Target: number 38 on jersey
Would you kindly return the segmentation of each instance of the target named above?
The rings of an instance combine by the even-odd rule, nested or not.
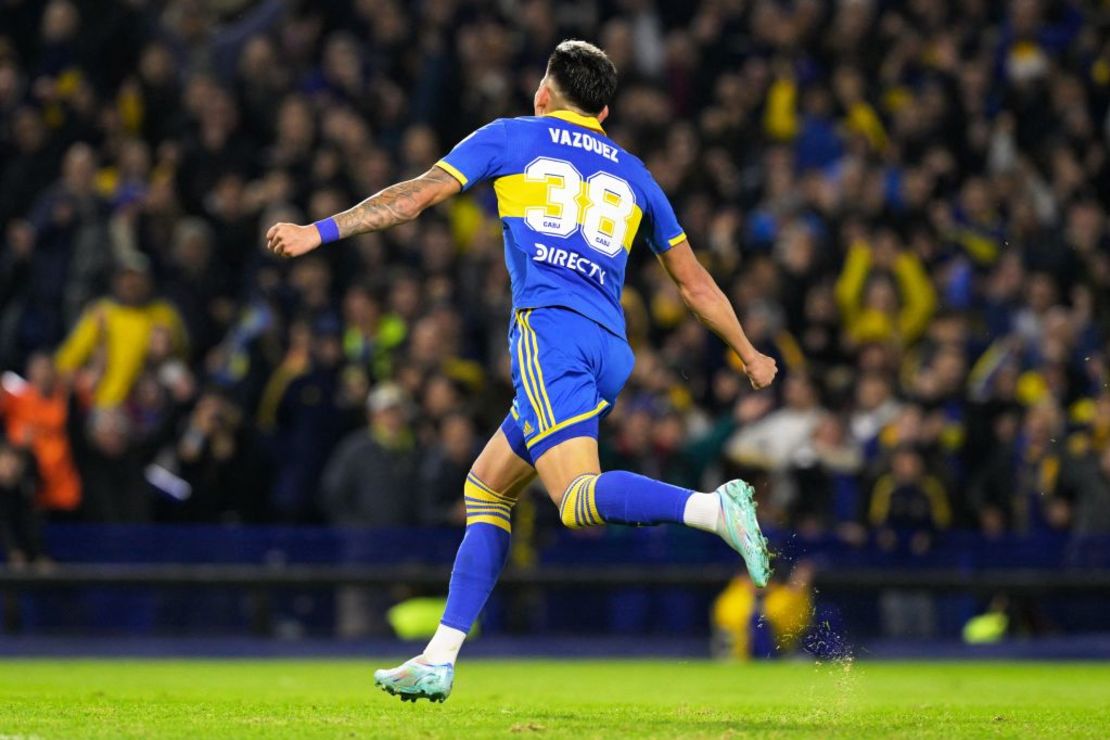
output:
[[[580,229],[582,238],[590,248],[609,256],[616,256],[623,248],[636,206],[633,190],[627,181],[608,172],[600,171],[585,179],[575,166],[566,160],[539,156],[524,168],[525,181],[546,184],[546,203],[524,208],[524,218],[529,228],[540,233],[566,238]]]

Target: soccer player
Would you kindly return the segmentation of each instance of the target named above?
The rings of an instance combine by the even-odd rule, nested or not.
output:
[[[598,422],[611,408],[634,366],[620,301],[629,250],[640,233],[678,288],[686,306],[739,356],[755,389],[767,387],[778,372],[774,360],[758,352],[747,338],[728,299],[696,259],[668,201],[642,162],[608,139],[602,127],[617,84],[617,70],[602,50],[583,41],[567,40],[556,46],[534,97],[534,116],[497,120],[472,133],[422,176],[390,186],[343,213],[306,226],[279,222],[267,232],[268,247],[278,255],[295,258],[329,242],[411,221],[426,209],[484,180],[494,182],[514,302],[508,341],[515,395],[509,414],[471,467],[464,489],[467,525],[452,571],[446,607],[439,628],[421,655],[394,669],[375,671],[375,684],[403,699],[444,701],[451,691],[457,654],[497,580],[509,549],[511,511],[519,493],[537,474],[567,527],[677,523],[717,534],[740,553],[756,586],[765,586],[771,573],[767,548],[756,517],[752,487],[742,480],[732,480],[711,493],[690,491],[626,471],[601,471],[597,444]]]

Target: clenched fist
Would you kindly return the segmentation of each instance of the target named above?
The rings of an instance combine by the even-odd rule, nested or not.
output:
[[[315,225],[302,226],[289,223],[277,223],[269,229],[266,236],[267,240],[267,248],[276,255],[288,258],[298,257],[315,249],[321,245],[321,238],[318,230]]]
[[[777,365],[775,359],[762,354],[758,354],[744,362],[744,370],[753,388],[757,390],[765,388],[771,384],[777,374]]]

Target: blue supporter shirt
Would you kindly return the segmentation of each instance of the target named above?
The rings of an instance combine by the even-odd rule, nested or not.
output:
[[[561,306],[581,314],[621,337],[625,337],[625,321],[620,301],[629,250],[641,230],[651,251],[659,255],[685,239],[670,203],[643,163],[608,139],[597,119],[563,110],[544,116],[495,120],[464,139],[437,165],[460,181],[464,191],[481,181],[492,180],[504,233],[505,256],[511,280],[514,310]]]

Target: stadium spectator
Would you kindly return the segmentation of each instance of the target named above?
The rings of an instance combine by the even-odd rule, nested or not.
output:
[[[1110,534],[1110,448],[1099,453],[1093,450],[1075,455],[1062,477],[1060,495],[1067,505],[1066,523],[1077,536]]]
[[[270,504],[272,510],[279,519],[293,522],[317,516],[316,496],[321,474],[332,450],[347,431],[347,417],[340,406],[342,399],[340,365],[342,354],[338,322],[329,316],[316,321],[309,344],[308,361],[302,372],[288,383],[280,397],[275,412],[275,432],[270,442],[275,481]]]
[[[763,592],[755,588],[746,576],[736,576],[714,602],[711,614],[713,629],[713,650],[715,657],[746,660],[751,658],[791,654],[800,646],[810,629],[814,614],[814,591],[812,583],[815,571],[814,564],[806,559],[795,563],[786,576],[775,578]]]
[[[1060,473],[1066,451],[1062,442],[1063,418],[1057,403],[1048,398],[1030,408],[1024,419],[1022,431],[1017,440],[1017,458],[1011,510],[1011,530],[1021,533],[1039,533],[1066,526],[1067,506],[1057,495]]]
[[[937,477],[928,472],[922,454],[911,445],[904,444],[894,450],[890,463],[890,472],[879,477],[872,492],[869,507],[869,519],[872,526],[879,528],[879,544],[885,548],[905,547],[915,554],[922,554],[930,548],[935,534],[949,528],[952,521],[951,505],[947,492]]]
[[[887,229],[876,234],[873,245],[858,240],[848,246],[843,269],[837,281],[836,292],[842,314],[847,340],[854,344],[894,341],[904,345],[914,342],[924,332],[935,305],[935,291],[919,259],[913,253],[900,250],[896,236]]]
[[[465,525],[465,508],[458,494],[464,484],[472,462],[478,452],[479,440],[472,421],[463,413],[453,412],[441,420],[438,437],[432,445],[424,449],[419,467],[417,491],[421,501],[417,519],[420,523],[432,525],[448,524],[458,526]]]
[[[344,323],[343,346],[345,359],[364,368],[375,378],[384,378],[390,376],[392,355],[407,336],[404,322],[397,315],[384,313],[381,303],[371,288],[363,284],[356,284],[347,289],[342,308]]]
[[[809,441],[822,417],[817,388],[812,380],[804,375],[796,374],[788,377],[783,386],[783,406],[742,427],[727,444],[726,453],[738,465],[778,471],[787,467],[798,449]]]
[[[51,513],[63,515],[74,513],[81,503],[82,487],[69,439],[70,401],[68,390],[59,378],[49,355],[37,352],[28,360],[26,381],[8,372],[0,381],[0,414],[4,419],[8,443],[32,453],[40,482],[35,501],[37,508]]]
[[[61,177],[40,194],[29,211],[22,215],[24,220],[8,221],[15,259],[25,262],[21,284],[14,287],[17,304],[15,346],[10,354],[18,359],[20,351],[51,346],[62,338],[68,326],[92,297],[98,280],[112,258],[107,248],[106,215],[102,201],[94,188],[96,162],[94,150],[86,143],[74,143],[68,149],[61,164]]]
[[[686,314],[642,246],[633,246],[623,301],[639,362],[626,396],[602,428],[601,451],[628,466],[705,487],[736,462],[773,469],[771,497],[782,523],[814,532],[871,524],[865,496],[912,444],[950,500],[951,524],[1001,535],[1075,529],[1099,518],[1080,513],[1110,436],[1105,394],[1110,307],[1110,160],[1104,155],[1110,69],[1096,8],[1068,0],[1010,3],[635,3],[588,3],[591,12],[567,13],[553,0],[539,0],[518,14],[485,0],[444,3],[84,3],[0,3],[0,364],[22,369],[33,354],[52,353],[69,384],[70,442],[85,495],[79,514],[92,520],[150,516],[142,468],[155,460],[214,493],[213,505],[155,506],[158,518],[315,521],[327,510],[318,483],[372,386],[399,384],[412,399],[411,443],[442,455],[426,472],[445,496],[467,419],[480,438],[507,408],[504,343],[507,290],[498,216],[488,190],[476,188],[416,222],[287,264],[263,250],[261,236],[270,223],[318,218],[432,164],[450,145],[496,116],[524,114],[553,41],[571,35],[602,41],[621,70],[621,85],[605,129],[653,170],[703,261],[734,300],[757,346],[786,369],[781,394],[746,394],[730,378],[736,362]],[[67,465],[41,465],[45,492]],[[249,504],[229,492],[250,471]]]
[[[0,440],[0,552],[9,566],[19,567],[35,561],[42,555],[40,526],[34,504],[37,483],[33,461],[28,454]]]
[[[57,353],[57,366],[62,373],[71,374],[91,363],[96,364],[98,377],[93,391],[93,404],[99,408],[111,408],[123,403],[131,392],[143,368],[154,331],[161,329],[168,331],[175,353],[186,352],[186,334],[180,315],[169,303],[153,297],[148,261],[141,254],[132,254],[119,266],[113,279],[113,295],[94,302],[86,309]]]
[[[997,537],[1011,530],[1015,484],[1015,461],[1019,428],[1019,410],[1014,408],[997,411],[991,420],[991,431],[984,447],[990,451],[977,467],[970,484],[970,499],[975,512],[975,517],[983,533],[990,537]]]
[[[341,442],[325,469],[322,482],[322,506],[328,521],[335,523],[392,526],[414,524],[420,502],[417,490],[418,454],[408,418],[410,411],[403,389],[394,384],[383,384],[374,388],[367,400],[369,424],[366,429],[353,432]]]
[[[234,273],[221,269],[213,254],[216,245],[213,230],[207,221],[199,218],[187,218],[178,222],[174,230],[170,253],[164,257],[165,261],[162,271],[165,275],[163,295],[177,310],[182,319],[195,356],[202,357],[219,341],[226,332],[234,310],[229,295]]]
[[[792,489],[782,495],[790,509],[789,519],[800,534],[810,536],[832,532],[849,542],[860,543],[865,536],[859,524],[862,497],[858,480],[863,468],[863,450],[849,435],[844,423],[835,415],[825,414],[813,430],[812,437],[796,450],[792,459],[790,475],[778,483]]]
[[[860,373],[855,389],[855,395],[850,423],[852,438],[859,444],[873,453],[880,432],[895,419],[900,409],[900,404],[895,395],[893,384],[883,373],[875,371]]]
[[[10,126],[9,150],[6,154],[6,163],[0,171],[0,223],[8,223],[13,219],[24,218],[29,212],[36,196],[49,186],[56,163],[56,156],[48,147],[50,139],[40,113],[33,107],[24,105],[6,113]],[[3,66],[10,74],[17,74],[9,62]]]
[[[892,452],[888,472],[879,477],[871,494],[869,509],[870,524],[876,529],[879,548],[913,556],[923,556],[931,549],[938,533],[949,528],[952,521],[952,509],[947,492],[938,478],[927,471],[924,456],[913,445],[902,443]],[[936,632],[936,605],[929,591],[889,589],[880,593],[880,610],[884,634],[894,637],[928,638]]]
[[[160,456],[176,474],[189,485],[190,495],[186,500],[167,507],[164,516],[186,521],[221,521],[226,522],[259,521],[265,517],[265,488],[268,474],[246,432],[242,410],[219,392],[209,391],[201,395],[193,409],[171,455]]]
[[[125,412],[118,408],[103,408],[92,411],[88,418],[86,437],[79,447],[78,460],[84,484],[83,515],[90,520],[102,522],[141,522],[149,519],[150,501],[143,476],[143,468],[148,461],[134,439],[134,433]]]

